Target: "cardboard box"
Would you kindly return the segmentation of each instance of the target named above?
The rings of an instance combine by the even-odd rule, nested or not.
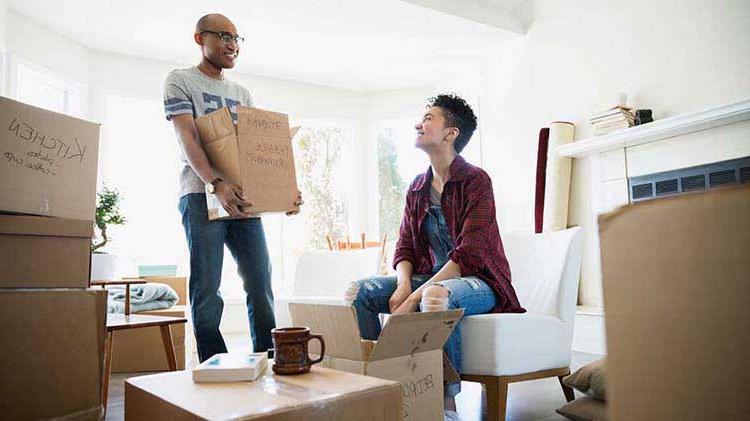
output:
[[[167,371],[169,368],[159,326],[115,331],[113,345],[111,373],[134,372]],[[177,323],[170,326],[178,370],[185,370],[185,323]],[[136,313],[140,315],[150,315],[174,317],[185,317],[187,308],[184,304],[173,308]]]
[[[266,213],[286,212],[298,209],[294,205],[298,195],[296,176],[291,140],[293,132],[289,129],[288,115],[254,108],[237,106],[237,125],[234,124],[230,112],[226,107],[196,119],[196,125],[199,132],[202,144],[212,166],[224,180],[240,186],[253,205],[249,210],[255,216]],[[208,214],[210,220],[230,218],[215,196],[207,193]]]
[[[308,326],[314,334],[322,334],[326,343],[326,357],[322,363],[324,367],[396,381],[400,383],[403,400],[400,414],[404,420],[442,420],[444,408],[443,395],[443,352],[442,348],[462,315],[462,310],[394,315],[389,317],[377,341],[362,340],[354,308],[350,306],[300,303],[289,303],[289,308],[294,326]],[[313,340],[309,345],[312,353],[319,354],[319,345]]]
[[[750,410],[748,379],[750,375],[750,304],[750,185],[643,202],[600,216],[600,230],[607,344],[607,400],[610,420],[725,420],[746,419]]]
[[[0,288],[87,288],[89,281],[91,238],[93,234],[93,223],[88,221],[33,216],[7,215],[0,214],[0,282]]]
[[[0,211],[94,221],[95,216],[98,149],[100,125],[0,97]]]
[[[170,372],[131,378],[125,381],[125,420],[191,420],[206,419],[213,420],[240,419],[274,421],[340,421],[361,420],[384,421],[398,420],[401,400],[398,384],[394,382],[316,367],[306,374],[290,376],[273,375],[270,364],[267,374],[252,382],[210,383],[193,383],[190,371]]]
[[[85,290],[0,290],[0,344],[0,359],[3,369],[0,378],[0,413],[4,419],[43,419],[66,416],[76,420],[100,420],[100,393],[103,363],[106,317],[106,292],[99,290]]]

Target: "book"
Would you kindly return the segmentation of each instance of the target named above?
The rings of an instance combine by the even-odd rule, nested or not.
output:
[[[252,381],[256,379],[267,370],[268,360],[266,353],[224,353],[220,354],[216,354],[192,370],[193,382],[227,382]]]
[[[617,106],[601,112],[595,114],[591,116],[591,119],[594,119],[602,117],[606,117],[611,115],[622,114],[633,116],[632,109]]]

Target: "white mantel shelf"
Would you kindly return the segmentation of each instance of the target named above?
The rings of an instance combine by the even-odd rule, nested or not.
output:
[[[657,141],[681,135],[739,122],[750,119],[750,100],[747,100],[680,116],[671,117],[604,135],[586,139],[559,146],[557,150],[558,155],[565,157],[583,158],[590,155]]]

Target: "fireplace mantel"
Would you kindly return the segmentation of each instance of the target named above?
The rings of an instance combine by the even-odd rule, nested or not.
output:
[[[581,140],[560,146],[556,149],[560,156],[578,158],[662,140],[669,138],[738,122],[750,119],[750,100],[746,100],[689,114],[671,117],[604,135]]]
[[[573,179],[578,198],[572,205],[571,211],[584,233],[583,265],[581,274],[582,284],[579,295],[582,304],[598,307],[603,307],[598,225],[597,216],[630,203],[629,186],[629,177],[637,176],[750,156],[750,99],[688,114],[671,117],[604,135],[581,140],[560,146],[556,150],[559,156],[575,158],[580,161]]]

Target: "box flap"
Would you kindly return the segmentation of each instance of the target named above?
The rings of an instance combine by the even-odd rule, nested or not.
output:
[[[201,144],[205,146],[211,143],[229,136],[236,136],[236,128],[230,112],[228,108],[225,107],[210,113],[199,117],[194,120],[199,133]]]
[[[323,335],[326,347],[326,356],[342,358],[359,361],[363,360],[364,356],[358,323],[354,307],[340,305],[297,303],[288,303],[293,326],[308,326],[312,333]],[[310,342],[310,353],[319,354],[318,342],[314,340]]]
[[[414,313],[399,315],[391,315],[387,321],[368,360],[373,361],[418,353],[442,348],[463,314],[462,308],[443,312],[436,312]]]
[[[11,215],[6,215],[0,214],[0,234],[69,237],[76,237],[91,238],[93,235],[93,223],[89,221],[37,216]]]
[[[218,172],[223,179],[235,185],[241,185],[241,177],[239,157],[239,151],[237,142],[236,129],[229,109],[225,107],[209,114],[199,117],[195,121],[200,135],[201,143],[213,169]]]

